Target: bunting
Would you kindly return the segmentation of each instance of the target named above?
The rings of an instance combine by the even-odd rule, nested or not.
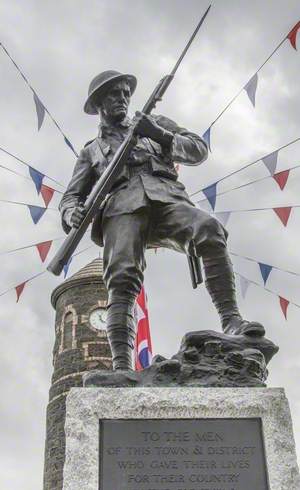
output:
[[[0,164],[0,168],[1,168],[27,180],[33,181],[36,188],[38,194],[41,194],[43,199],[46,206],[50,203],[55,192],[62,194],[62,192],[55,189],[42,183],[43,178],[47,176],[33,168],[29,166],[29,171],[30,177],[21,174],[7,167]]]
[[[288,300],[280,296],[279,295],[279,299],[281,308],[286,320],[287,320],[287,313],[288,307],[290,303]]]
[[[37,117],[38,121],[38,131],[39,131],[43,123],[45,114],[45,109],[42,103],[35,92],[34,91],[33,96],[36,108]]]
[[[50,241],[41,242],[35,245],[37,249],[42,262],[45,262],[46,259],[52,244],[53,243],[52,240],[48,240]]]
[[[211,128],[212,127],[208,128],[202,136],[203,139],[206,143],[210,152],[211,152]]]
[[[266,264],[258,262],[258,263],[260,270],[264,283],[265,286],[273,267],[270,265]]]
[[[69,268],[73,258],[73,255],[64,266],[63,269],[64,274],[64,278],[66,278],[67,274],[68,274]]]
[[[41,194],[44,201],[46,207],[48,207],[48,206],[51,201],[54,194],[55,191],[56,193],[56,190],[46,185],[42,184],[41,189]]]
[[[29,278],[16,286],[14,286],[0,293],[0,297],[1,297],[9,292],[13,290],[16,292],[17,296],[17,303],[19,300],[21,295],[22,295],[25,285],[40,276],[46,273],[47,271],[48,270],[44,270]],[[68,266],[72,260],[72,258],[73,258],[83,253],[93,247],[93,245],[92,245],[78,252],[72,256],[67,265]],[[27,248],[29,247],[25,247],[23,248]]]
[[[63,135],[65,142],[71,150],[72,150],[76,157],[78,157],[77,153],[63,131],[58,123],[45,106],[41,101],[36,92],[31,85],[23,72],[12,57],[4,45],[0,42],[0,46],[13,64],[29,88],[32,92],[36,108],[37,115],[38,119],[38,129],[40,129],[44,119],[45,111],[48,115],[61,134]]]
[[[292,169],[288,169],[277,173],[273,175],[273,178],[277,183],[281,190],[282,190],[285,188],[287,181],[289,177],[290,171]]]
[[[45,274],[46,271],[42,271],[30,278],[14,287],[7,290],[1,293],[0,296],[2,296],[8,292],[12,290],[14,290],[17,296],[16,301],[18,303],[26,285],[29,282],[44,274]]]
[[[27,281],[24,282],[15,287],[17,298],[16,302],[18,303],[21,295],[27,282]]]
[[[42,173],[27,162],[15,155],[1,147],[0,146],[0,151],[13,158],[17,161],[23,165],[27,166],[26,167],[30,168],[40,174],[64,188],[66,187],[61,183],[55,179],[54,179],[48,175]],[[61,193],[61,192],[56,189],[55,190],[55,191]]]
[[[232,213],[242,213],[251,212],[268,211],[270,210],[276,213],[280,220],[282,224],[286,227],[288,223],[291,212],[292,209],[296,208],[300,208],[300,205],[296,205],[292,206],[274,207],[258,208],[246,209],[219,211],[221,212],[212,213],[223,225],[225,228],[227,224],[230,217]],[[205,200],[197,202],[197,206],[201,209],[206,210],[204,204],[208,202]]]
[[[46,241],[27,245],[13,249],[8,250],[1,252],[0,251],[0,256],[17,252],[32,248],[37,248],[40,254],[40,251],[42,255],[46,254],[45,258],[46,258],[49,250],[53,242],[60,240],[62,240],[66,237],[58,237],[60,238],[55,238],[51,240]],[[48,249],[46,244],[50,244]],[[41,257],[41,258],[43,262],[43,257]]]
[[[255,106],[256,93],[258,81],[258,76],[256,72],[255,74],[247,83],[244,88],[253,106],[254,108]]]
[[[262,160],[265,165],[270,173],[271,176],[274,176],[276,170],[278,158],[278,151],[280,150],[277,150],[262,158]]]
[[[246,256],[240,255],[232,251],[230,251],[230,255],[241,258],[254,263],[257,264],[259,264],[259,262],[255,259]],[[281,272],[282,272],[294,275],[295,276],[300,277],[300,273],[295,272],[277,267],[273,265],[269,265],[268,263],[268,266]]]
[[[75,150],[73,146],[69,140],[66,136],[64,136],[64,140],[67,145],[73,152],[78,159],[78,155],[79,157],[78,153]]]
[[[263,181],[271,178],[274,179],[281,189],[283,190],[287,182],[290,172],[297,169],[300,169],[300,165],[298,165],[278,173],[273,176],[267,176],[247,182],[238,186],[226,190],[221,192],[216,192],[215,197],[222,196],[232,192],[238,190],[245,188],[249,186]],[[206,199],[201,200],[195,202],[201,208]],[[204,188],[206,189],[202,189],[202,192],[206,191],[209,188]],[[216,187],[219,181],[214,184]],[[263,209],[268,209],[267,207]]]
[[[29,173],[34,183],[38,194],[40,194],[41,189],[45,175],[40,172],[32,167],[30,165],[29,168]]]
[[[41,206],[28,205],[28,208],[30,212],[31,217],[35,225],[36,224],[37,224],[44,214],[47,208],[39,207]]]
[[[297,35],[300,28],[300,20],[292,29],[287,36],[292,46],[296,51],[297,49],[296,43],[297,37]]]
[[[200,209],[204,211],[209,213],[210,214],[212,210],[211,206],[208,200],[206,198],[201,201],[198,201],[197,204]]]
[[[231,214],[230,210],[229,212],[218,212],[214,213],[214,215],[221,223],[224,227],[225,229],[226,227],[228,222]]]
[[[279,49],[284,43],[288,38],[293,46],[296,50],[296,39],[297,33],[300,27],[300,22],[298,22],[289,33],[288,35],[283,38],[270,54],[258,68],[252,76],[248,81],[232,98],[213,121],[210,126],[210,128],[214,125],[234,102],[245,89],[251,102],[255,107],[255,98],[258,78],[258,74],[262,68],[263,68]]]
[[[211,185],[202,190],[202,191],[206,197],[210,204],[213,211],[215,208],[216,202],[217,184],[218,183],[215,183]]]
[[[244,277],[242,276],[240,276],[240,285],[242,298],[245,299],[248,289],[250,285],[250,281]]]
[[[289,219],[292,208],[293,207],[276,207],[278,208],[273,208],[274,211],[279,218],[280,220],[286,228]]]
[[[252,280],[247,279],[248,282],[257,286],[258,287],[262,287],[266,291],[274,295],[279,299],[281,310],[283,313],[286,319],[287,319],[287,310],[289,305],[291,304],[297,307],[298,308],[300,308],[300,305],[296,303],[290,301],[271,290],[267,288]],[[240,277],[244,277],[239,272],[235,271],[234,270],[235,275],[239,276]]]
[[[271,175],[269,177],[273,177],[273,172],[276,172],[277,160],[278,156],[275,154],[282,150],[300,141],[300,137],[299,137],[280,147],[272,153],[257,159],[226,175],[218,180],[215,184],[222,182],[227,179],[254,165],[260,162],[264,162]],[[263,177],[265,178],[258,179],[234,188],[229,189],[225,191],[216,195],[221,195],[232,191],[239,188],[244,187],[253,183],[258,182],[267,178],[267,177]],[[203,188],[200,189],[190,194],[190,198],[199,193],[203,192]],[[300,167],[299,165],[298,165],[286,170],[292,170]]]

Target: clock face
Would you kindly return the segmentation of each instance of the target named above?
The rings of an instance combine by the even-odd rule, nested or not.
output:
[[[106,320],[107,312],[105,308],[97,308],[90,313],[89,319],[90,325],[94,328],[98,330],[105,330],[106,324]]]

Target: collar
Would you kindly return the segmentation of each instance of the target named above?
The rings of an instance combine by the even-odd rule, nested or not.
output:
[[[132,122],[130,118],[126,116],[125,118],[116,125],[114,125],[110,124],[105,121],[101,121],[99,125],[99,132],[98,134],[101,138],[103,131],[107,134],[114,131],[116,129],[121,128],[125,129],[129,128],[132,124]]]

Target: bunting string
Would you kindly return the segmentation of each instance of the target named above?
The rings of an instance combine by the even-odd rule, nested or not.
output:
[[[11,291],[15,290],[17,298],[16,301],[18,303],[21,296],[27,283],[31,282],[32,281],[42,275],[49,271],[46,269],[42,271],[27,279],[21,283],[6,290],[0,293],[0,297],[1,297]],[[71,259],[72,259],[77,256],[94,247],[94,245],[92,245],[78,252],[71,257]],[[71,261],[70,259],[69,264]],[[66,273],[65,276],[66,278]]]
[[[288,206],[283,206],[279,208],[272,207],[254,208],[247,209],[231,210],[227,210],[221,212],[225,213],[233,213],[252,212],[261,211],[279,209],[288,209],[299,208],[300,206],[300,205],[292,205]],[[218,214],[218,212],[214,213],[217,214]]]
[[[32,169],[41,174],[42,175],[43,175],[53,182],[54,182],[64,188],[66,187],[66,186],[48,175],[44,174],[27,162],[23,160],[17,156],[11,153],[2,147],[0,147],[0,150],[6,154],[10,156],[16,160],[20,163],[26,166],[27,168]]]
[[[275,174],[276,168],[278,152],[294,144],[299,141],[300,141],[300,137],[297,138],[278,148],[272,152],[257,159],[230,173],[219,179],[215,182],[188,195],[191,197],[203,191],[209,187],[216,185],[244,170],[253,165],[259,162],[264,163],[270,172],[271,176]]]
[[[261,264],[266,265],[266,266],[271,268],[271,270],[275,269],[281,272],[287,273],[295,276],[300,277],[300,273],[294,272],[289,270],[283,269],[273,265],[268,264],[264,264],[250,257],[237,254],[237,253],[230,251],[230,254],[236,257],[244,259],[248,261],[250,261],[257,264]]]
[[[29,177],[22,174],[21,173],[7,167],[2,164],[0,164],[0,168],[16,175],[22,178],[27,180],[32,181],[32,177]],[[57,193],[62,194],[64,193],[58,189],[50,188]],[[46,186],[49,188],[51,187]]]
[[[210,125],[209,129],[205,132],[203,136],[210,146],[210,130],[244,90],[246,91],[251,102],[254,107],[255,105],[255,97],[258,79],[258,74],[284,43],[287,39],[296,50],[296,39],[297,33],[300,28],[300,22],[298,22],[292,29],[280,42],[273,50],[271,53],[259,67],[256,71],[248,81],[236,94],[228,103],[224,108],[213,121]]]
[[[229,189],[225,190],[221,192],[217,193],[216,186],[214,185],[208,187],[203,190],[203,194],[207,197],[195,202],[199,204],[204,201],[209,200],[212,208],[214,210],[216,203],[216,198],[237,190],[241,189],[270,178],[273,178],[282,191],[284,189],[288,179],[290,172],[300,168],[300,165],[296,165],[294,166],[283,170],[275,174],[257,179],[251,181]]]
[[[284,297],[260,284],[255,281],[249,279],[244,276],[238,272],[234,271],[235,275],[240,277],[241,283],[241,288],[243,297],[245,297],[243,293],[244,291],[245,293],[245,285],[248,284],[248,285],[253,284],[260,288],[262,288],[266,291],[273,295],[274,295],[279,299],[279,303],[282,311],[284,315],[285,319],[287,319],[287,313],[288,307],[290,304],[300,309],[300,305],[287,299]]]
[[[13,253],[36,247],[45,243],[50,243],[64,239],[64,237],[59,237],[49,240],[28,245],[27,245],[13,249],[8,250],[0,252],[0,256]]]
[[[54,208],[44,207],[30,204],[22,202],[17,201],[5,200],[0,199],[0,203],[18,205],[27,207],[30,213],[33,223],[36,225],[42,217],[46,211],[47,210],[49,210],[59,212],[58,209]]]
[[[52,121],[63,137],[65,142],[75,155],[78,158],[78,154],[58,123],[41,100],[23,72],[12,57],[4,45],[1,42],[0,45],[5,53],[13,64],[25,82],[32,92],[36,108],[37,115],[38,121],[38,131],[41,127],[44,119],[45,111]]]
[[[48,270],[44,270],[40,272],[29,278],[18,285],[16,286],[11,287],[1,293],[0,292],[0,297],[4,295],[13,290],[16,290],[17,298],[17,303],[24,289],[25,285],[38,277],[46,273],[47,271]]]
[[[30,207],[36,207],[46,210],[44,211],[49,210],[59,212],[57,208],[45,207],[33,205],[23,202],[15,201],[0,199],[0,203],[6,203],[11,204],[25,206]]]

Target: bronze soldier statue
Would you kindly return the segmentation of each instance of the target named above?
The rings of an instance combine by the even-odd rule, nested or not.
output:
[[[237,335],[241,334],[263,336],[266,331],[260,323],[242,320],[236,301],[234,276],[231,262],[226,248],[227,232],[221,224],[207,213],[195,207],[190,200],[183,184],[178,181],[174,161],[186,165],[198,165],[206,159],[208,154],[206,142],[200,137],[183,128],[164,116],[150,116],[136,112],[136,143],[124,168],[118,177],[111,191],[93,222],[92,231],[92,240],[103,248],[104,281],[108,291],[107,333],[113,357],[113,369],[118,370],[132,370],[132,351],[135,337],[134,312],[135,301],[143,282],[143,273],[146,266],[145,251],[147,247],[166,247],[185,253],[193,246],[198,257],[202,257],[207,289],[219,314],[223,331],[228,334]],[[94,185],[106,168],[133,124],[133,120],[127,116],[130,99],[138,83],[134,76],[110,70],[101,73],[92,80],[84,108],[86,113],[100,116],[99,136],[85,145],[76,163],[72,178],[60,204],[64,230],[68,232],[73,227],[78,227],[84,216],[83,205]]]

